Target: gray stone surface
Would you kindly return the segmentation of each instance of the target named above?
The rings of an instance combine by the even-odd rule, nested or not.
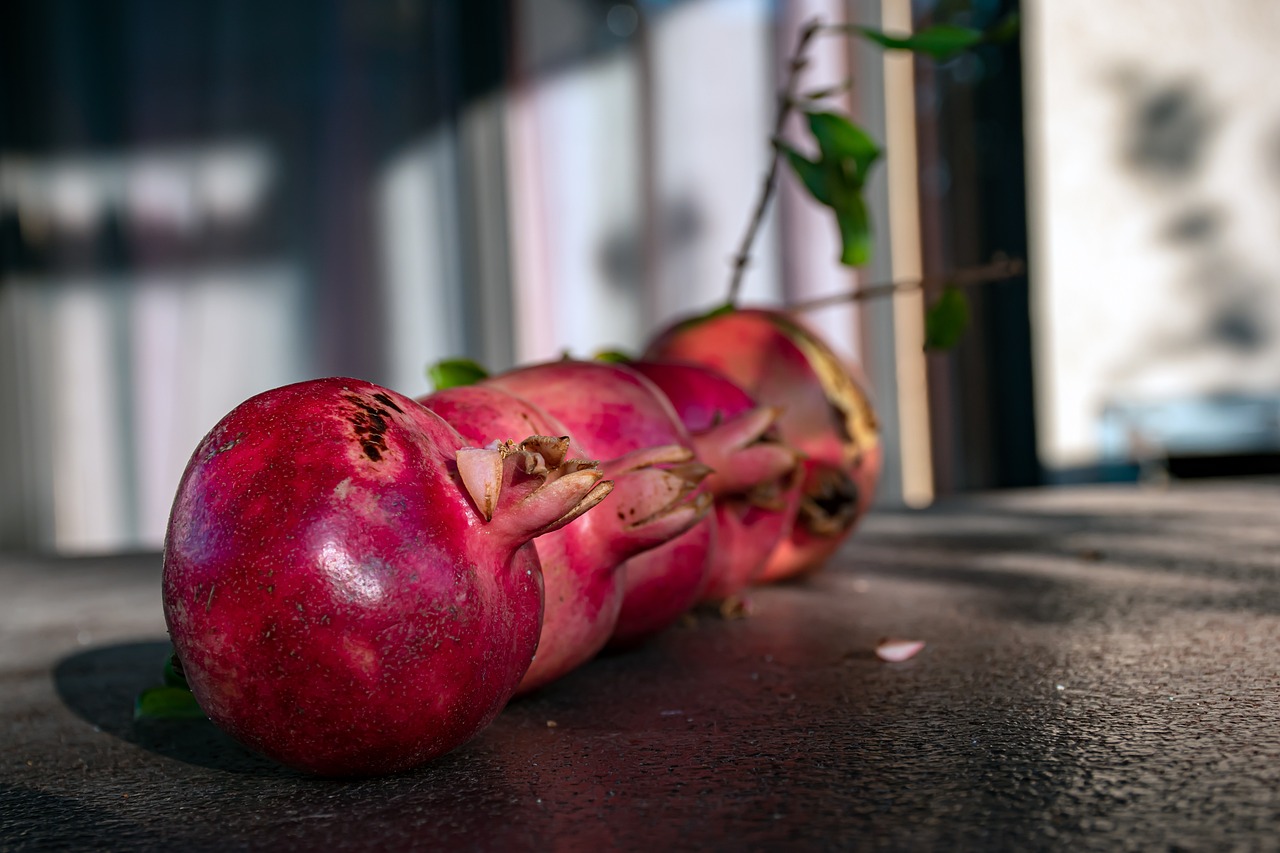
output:
[[[1011,493],[954,501],[921,513],[877,513],[834,563],[808,581],[753,592],[753,616],[732,622],[704,615],[632,653],[600,659],[533,697],[516,702],[473,742],[418,772],[347,783],[305,778],[245,751],[204,722],[134,723],[131,704],[139,689],[157,683],[166,648],[158,587],[158,554],[77,560],[0,557],[0,849],[146,849],[557,849],[1280,849],[1280,486],[1257,481],[1145,491],[1129,487]],[[872,652],[880,636],[925,639],[926,649],[906,663],[884,664]]]

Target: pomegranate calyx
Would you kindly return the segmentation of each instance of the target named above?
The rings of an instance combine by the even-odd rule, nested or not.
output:
[[[568,503],[576,498],[576,502],[566,512],[531,532],[530,539],[564,526],[604,500],[614,489],[613,481],[603,479],[603,474],[595,468],[583,468],[557,477],[538,489],[512,510],[518,515],[534,515],[540,505],[552,505]]]
[[[720,496],[748,493],[764,484],[780,480],[796,468],[798,456],[796,451],[774,439],[770,433],[782,411],[779,407],[764,406],[751,409],[694,435],[693,442],[699,456],[715,469],[707,484],[710,490]]]
[[[777,406],[757,406],[717,424],[699,434],[699,438],[713,438],[723,447],[734,449],[744,448],[766,438],[767,434],[782,414],[782,408]]]
[[[695,458],[693,450],[678,444],[668,444],[642,448],[603,463],[604,468],[610,476],[616,476],[627,472],[650,468],[657,465],[671,465],[687,462]]]
[[[519,446],[518,452],[523,454],[523,470],[527,473],[545,473],[549,470],[558,468],[565,460],[570,444],[569,436],[552,437],[539,435],[526,438]]]
[[[462,448],[456,451],[455,457],[463,484],[476,507],[485,521],[491,521],[501,490],[504,455],[501,450],[493,446],[485,448]]]
[[[714,472],[712,467],[695,459],[687,462],[671,466],[662,470],[676,476],[686,484],[687,490],[691,490]]]
[[[797,522],[816,535],[825,536],[836,536],[851,528],[858,518],[858,490],[856,482],[842,469],[822,465],[807,482],[800,500]]]
[[[674,536],[703,517],[710,508],[712,496],[707,492],[694,493],[700,483],[710,472],[709,468],[695,459],[667,467],[650,466],[623,471],[618,477],[620,483],[625,482],[628,507],[625,511],[627,517],[619,516],[624,528],[631,531],[653,525],[660,519],[664,520],[663,529],[668,531],[664,539]],[[612,471],[611,463],[605,463],[606,469]]]
[[[593,524],[609,531],[600,541],[607,542],[610,556],[601,560],[616,565],[624,560],[665,543],[685,532],[705,517],[711,509],[710,494],[697,489],[703,466],[694,462],[691,450],[677,444],[642,449],[600,464],[605,474],[615,482],[616,498],[608,512],[594,517]]]
[[[510,520],[500,527],[518,528],[524,540],[563,526],[603,500],[613,488],[613,482],[605,479],[596,462],[582,459],[566,459],[571,440],[566,436],[534,435],[518,443],[509,439],[496,441],[482,448],[462,448],[456,451],[458,471],[466,490],[485,521],[492,522],[499,506],[504,504],[503,516]],[[504,502],[504,483],[514,491],[514,495]]]

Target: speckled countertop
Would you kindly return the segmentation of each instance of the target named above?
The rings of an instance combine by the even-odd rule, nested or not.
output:
[[[925,512],[876,513],[827,571],[802,583],[755,591],[749,619],[698,618],[632,653],[602,659],[507,710],[476,740],[424,769],[398,777],[352,782],[307,779],[244,751],[204,722],[133,723],[132,698],[155,681],[167,647],[160,607],[158,554],[60,560],[0,555],[0,849],[268,850],[429,849],[557,850],[608,849],[1280,849],[1280,484],[1243,481],[1149,489],[1114,487],[1007,493],[949,501]],[[904,664],[880,662],[873,649],[883,635],[923,639],[926,649]]]

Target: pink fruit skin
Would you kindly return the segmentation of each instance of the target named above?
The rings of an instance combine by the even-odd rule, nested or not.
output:
[[[543,571],[545,598],[543,625],[537,653],[517,690],[517,696],[546,685],[594,657],[604,646],[614,630],[623,599],[624,585],[620,567],[625,559],[677,536],[704,516],[706,511],[681,498],[672,503],[660,485],[670,476],[648,467],[626,469],[625,461],[601,462],[601,468],[615,485],[607,503],[594,512],[586,513],[561,529],[541,535],[534,541]],[[447,421],[473,444],[485,444],[495,438],[530,433],[553,435],[568,434],[567,428],[533,404],[490,384],[446,389],[418,399]],[[586,458],[590,451],[574,444],[569,455]],[[630,521],[638,516],[646,521],[638,525]]]
[[[692,440],[666,398],[644,377],[620,364],[564,360],[525,367],[484,380],[528,400],[551,414],[601,459],[617,458],[650,447],[674,444],[692,448]],[[666,543],[627,560],[624,567],[626,587],[616,626],[608,645],[619,647],[635,645],[669,626],[698,601],[705,589],[715,544],[715,527],[710,517],[705,517],[685,532]]]
[[[883,451],[875,432],[875,421],[858,376],[832,356],[817,335],[783,313],[766,309],[742,309],[695,323],[677,325],[657,336],[646,351],[646,358],[684,360],[708,366],[736,382],[761,403],[781,406],[783,411],[778,423],[781,439],[805,455],[802,490],[814,490],[819,481],[838,478],[851,485],[854,503],[850,523],[838,532],[814,532],[798,519],[787,538],[774,550],[760,580],[775,581],[816,568],[839,547],[871,505],[881,468]],[[819,379],[812,360],[813,348],[807,353],[797,340],[812,340],[825,354],[826,367],[844,372],[841,381],[850,399],[838,401],[867,425],[859,434],[854,434]]]
[[[770,554],[790,531],[797,507],[799,483],[794,452],[778,443],[761,443],[760,438],[776,421],[777,411],[763,412],[748,393],[723,375],[699,364],[639,360],[628,365],[652,381],[667,397],[698,447],[700,458],[717,470],[707,481],[715,496],[717,544],[702,601],[721,602],[738,594],[760,577]],[[749,417],[754,420],[745,434],[740,426]]]
[[[484,521],[460,483],[454,459],[464,442],[444,421],[404,396],[361,380],[335,378],[300,383],[257,395],[233,410],[200,442],[182,478],[166,532],[163,580],[164,611],[172,641],[197,701],[213,721],[241,742],[289,766],[324,776],[359,776],[394,772],[414,767],[467,741],[494,718],[511,696],[533,656],[539,632],[543,588],[535,551],[524,544],[532,533],[521,519]],[[546,506],[543,517],[566,509]]]

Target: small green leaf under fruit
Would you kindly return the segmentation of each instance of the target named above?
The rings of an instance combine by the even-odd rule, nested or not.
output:
[[[178,687],[183,689],[190,690],[189,685],[182,670],[180,661],[177,659],[175,654],[171,654],[166,660],[162,672],[164,685],[171,687]]]
[[[858,27],[859,32],[869,40],[887,49],[904,50],[926,54],[938,60],[944,60],[986,41],[987,35],[981,30],[949,24],[938,24],[918,31],[910,35],[893,35],[868,27]]]
[[[594,360],[605,363],[620,364],[626,364],[635,360],[632,356],[624,352],[616,350],[603,350],[595,354]]]
[[[134,713],[134,720],[190,720],[206,718],[190,690],[180,687],[166,685],[145,689],[136,699]]]
[[[428,368],[428,377],[432,382],[436,391],[452,388],[472,385],[488,377],[488,371],[483,367],[473,360],[462,358],[443,360]]]
[[[969,323],[970,312],[968,299],[961,290],[949,285],[927,310],[925,320],[925,348],[931,350],[943,350],[952,348],[958,343]]]

